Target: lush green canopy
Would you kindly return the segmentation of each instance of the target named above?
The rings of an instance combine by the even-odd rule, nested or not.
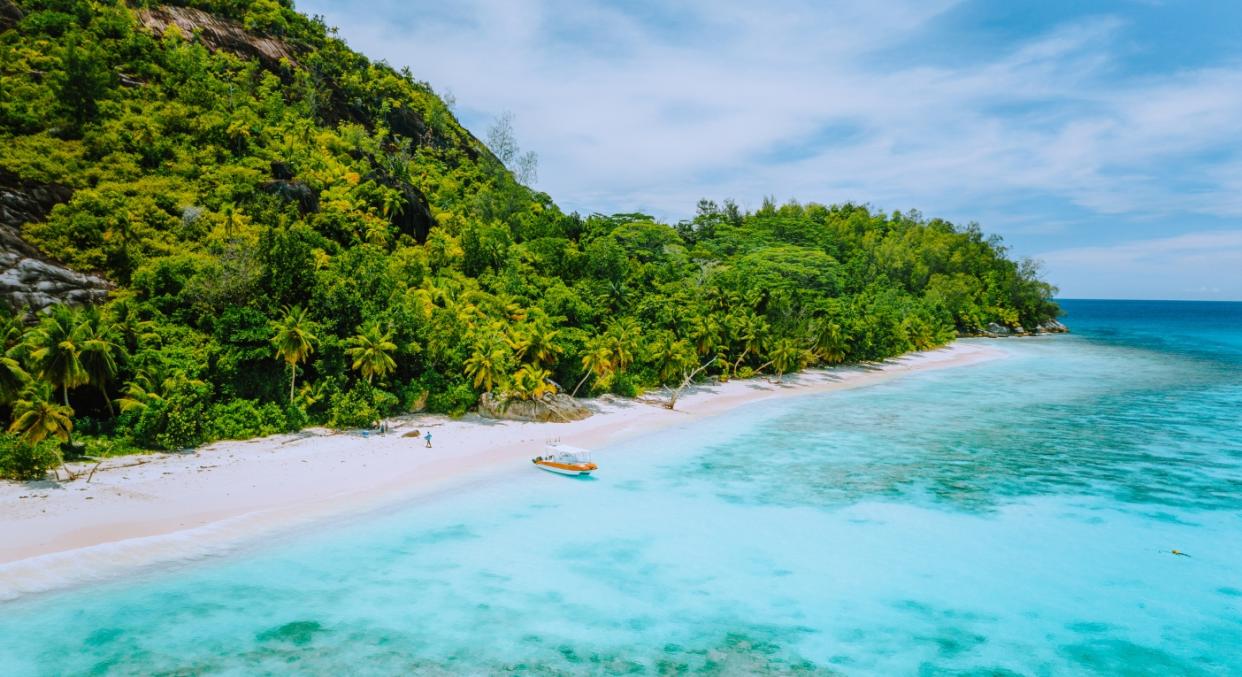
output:
[[[1012,261],[997,238],[913,213],[884,214],[859,205],[766,204],[753,213],[704,200],[693,219],[669,226],[642,214],[580,216],[561,212],[547,195],[526,187],[457,121],[428,85],[349,50],[328,28],[275,1],[182,1],[277,42],[292,58],[276,59],[173,26],[156,33],[146,3],[22,0],[20,20],[0,36],[0,167],[26,180],[67,185],[74,193],[43,222],[26,224],[22,235],[53,258],[116,282],[118,290],[100,312],[58,310],[6,344],[0,391],[8,401],[51,402],[20,397],[28,377],[48,382],[67,398],[86,438],[165,448],[294,428],[313,421],[359,426],[414,407],[459,414],[487,390],[528,398],[548,384],[628,394],[663,383],[679,383],[693,368],[714,359],[702,377],[784,372],[810,364],[877,359],[933,347],[992,322],[1031,328],[1057,315],[1051,289],[1030,264]],[[113,396],[122,398],[119,415],[109,414]]]

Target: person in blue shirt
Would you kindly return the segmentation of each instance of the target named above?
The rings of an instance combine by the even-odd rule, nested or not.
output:
[[[424,439],[426,440],[426,447],[431,449],[432,445],[431,441],[432,435],[429,430],[425,435]]]

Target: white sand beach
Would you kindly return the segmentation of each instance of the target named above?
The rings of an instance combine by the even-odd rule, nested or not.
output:
[[[470,415],[457,420],[435,415],[412,415],[391,420],[388,435],[344,433],[318,429],[248,441],[216,443],[192,452],[121,457],[106,461],[89,481],[21,483],[0,482],[0,600],[98,578],[104,578],[162,562],[192,560],[317,519],[373,509],[473,482],[494,480],[502,473],[539,472],[528,462],[552,436],[570,444],[594,448],[723,412],[760,400],[865,386],[915,371],[969,365],[1003,356],[1005,351],[986,341],[966,340],[936,351],[908,355],[880,364],[807,371],[774,383],[761,378],[698,386],[684,393],[674,410],[641,401],[606,398],[591,403],[597,412],[586,420],[569,423],[499,422]],[[416,429],[433,433],[433,448],[427,449],[423,440],[402,436]]]

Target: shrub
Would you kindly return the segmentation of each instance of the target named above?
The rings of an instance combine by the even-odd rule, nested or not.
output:
[[[310,416],[304,407],[296,404],[286,405],[284,410],[285,432],[296,432],[308,426],[311,422]]]
[[[634,375],[624,373],[616,376],[612,386],[612,393],[625,397],[637,397],[641,392],[639,381]]]
[[[19,480],[36,480],[43,479],[48,471],[61,463],[58,440],[50,439],[33,444],[11,434],[0,434],[0,478]]]
[[[334,393],[331,397],[329,408],[329,422],[332,427],[341,429],[348,428],[372,427],[383,417],[391,414],[396,410],[399,403],[396,396],[383,390],[370,386],[365,383],[360,383],[349,391]]]
[[[165,397],[147,402],[141,408],[132,410],[121,417],[122,428],[127,430],[132,441],[140,447],[173,450],[198,446],[206,440],[207,407],[212,391],[211,385],[179,375],[169,380]]]
[[[261,404],[253,400],[238,399],[216,404],[208,411],[205,433],[208,439],[243,439],[266,436],[286,431],[288,427],[286,413],[277,405],[270,402]]]
[[[478,396],[468,384],[459,383],[442,390],[434,391],[428,396],[427,407],[428,412],[447,414],[451,416],[461,416],[477,403]]]

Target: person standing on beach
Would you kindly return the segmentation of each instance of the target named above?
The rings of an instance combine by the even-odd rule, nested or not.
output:
[[[432,435],[430,431],[428,431],[424,438],[426,441],[426,447],[431,449],[432,445],[431,440],[432,439]]]

